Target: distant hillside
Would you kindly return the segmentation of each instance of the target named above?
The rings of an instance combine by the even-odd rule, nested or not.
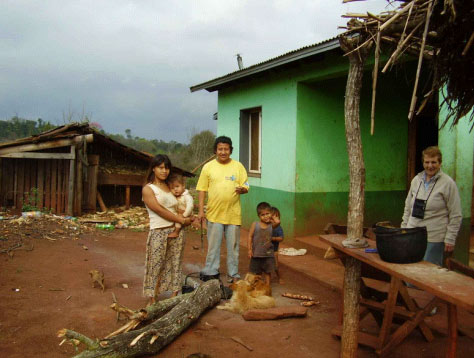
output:
[[[16,116],[8,120],[4,121],[0,120],[0,142],[4,142],[11,141],[21,138],[27,137],[55,128],[56,126],[47,121],[46,122],[41,119],[36,120],[38,121],[23,119]]]

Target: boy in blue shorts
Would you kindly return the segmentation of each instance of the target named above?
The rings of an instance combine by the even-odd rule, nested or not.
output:
[[[272,223],[272,214],[271,207],[267,202],[262,202],[257,205],[257,211],[260,221],[252,223],[249,231],[248,242],[248,255],[250,259],[250,264],[249,271],[254,274],[262,275],[263,280],[265,284],[270,285],[270,274],[275,270],[274,251],[274,247],[272,241],[272,234],[273,230]]]
[[[275,272],[279,282],[279,284],[284,284],[279,271],[278,256],[278,251],[280,242],[283,241],[284,235],[283,229],[280,225],[281,221],[280,220],[280,211],[275,207],[271,208],[272,215],[272,219],[271,219],[273,231],[272,229],[272,242],[274,250],[275,266]]]

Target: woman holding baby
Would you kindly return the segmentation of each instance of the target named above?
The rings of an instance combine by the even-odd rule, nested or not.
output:
[[[146,262],[143,295],[148,298],[150,304],[155,302],[158,295],[166,291],[171,291],[173,296],[177,295],[181,287],[182,279],[182,260],[184,245],[184,231],[175,229],[175,223],[185,226],[191,224],[191,219],[178,214],[178,200],[169,187],[169,180],[172,164],[168,156],[160,154],[154,157],[151,162],[147,173],[146,182],[142,190],[142,196],[150,218],[150,229],[146,245]]]

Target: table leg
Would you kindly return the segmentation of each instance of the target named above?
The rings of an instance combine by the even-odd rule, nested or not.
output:
[[[433,298],[422,310],[418,310],[414,318],[408,320],[400,326],[398,328],[389,338],[388,340],[382,348],[376,351],[381,357],[387,355],[399,344],[423,321],[425,317],[432,309],[438,300],[437,298]]]
[[[402,283],[400,286],[399,291],[402,298],[405,304],[409,311],[416,312],[420,309],[419,308],[414,300],[410,297],[406,286]],[[423,320],[418,326],[421,332],[427,341],[430,342],[434,339],[434,337],[432,333],[430,328],[428,326]]]
[[[382,348],[390,333],[394,311],[398,294],[399,289],[401,282],[401,280],[392,276],[390,286],[388,297],[385,308],[384,316],[382,326],[379,335],[379,349]]]
[[[453,358],[456,356],[457,342],[457,309],[456,305],[447,302],[448,310],[448,345],[446,355],[447,358]]]

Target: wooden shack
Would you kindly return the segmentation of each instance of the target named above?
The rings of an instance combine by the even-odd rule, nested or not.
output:
[[[49,210],[54,213],[78,216],[85,212],[95,212],[98,204],[104,210],[105,206],[126,205],[141,205],[141,190],[147,168],[152,156],[123,145],[101,133],[87,123],[71,123],[34,136],[0,144],[0,206],[17,211],[33,206],[43,210]]]

